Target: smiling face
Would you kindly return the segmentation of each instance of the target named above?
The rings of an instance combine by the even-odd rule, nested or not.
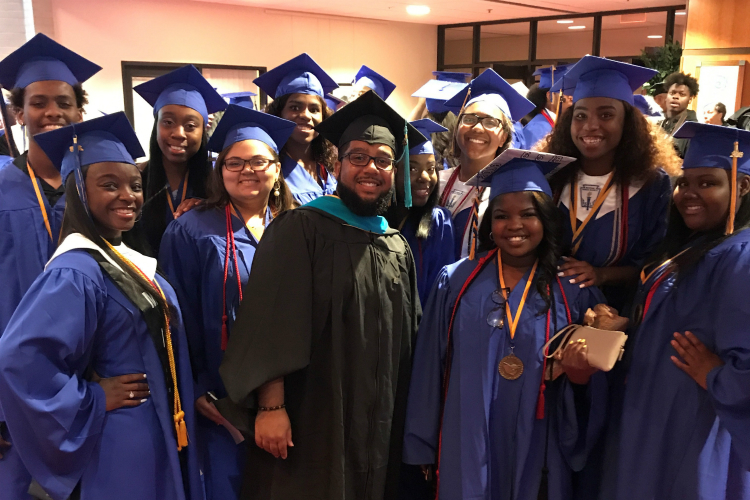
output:
[[[82,121],[82,114],[76,103],[76,97],[73,87],[65,82],[53,80],[49,81],[40,81],[29,84],[24,91],[24,107],[16,113],[18,121],[27,126],[27,135],[33,139],[34,135],[63,127],[73,123],[78,123]]]
[[[290,95],[283,108],[279,117],[295,122],[297,125],[289,139],[300,144],[308,144],[314,140],[319,134],[312,129],[323,120],[323,114],[324,100],[317,95],[296,93]]]
[[[385,199],[391,196],[395,169],[383,170],[376,168],[372,160],[365,166],[357,166],[352,164],[348,157],[344,157],[334,163],[334,174],[339,184],[344,189],[339,188],[339,194],[341,198],[350,209],[359,215],[370,214],[374,215],[380,212],[380,206]],[[382,144],[372,144],[362,141],[354,140],[343,146],[340,156],[347,155],[351,153],[359,153],[375,157],[385,157],[393,159],[395,155],[389,146]],[[352,202],[355,202],[364,209],[360,210]],[[356,200],[351,199],[353,196]]]
[[[141,174],[137,166],[125,163],[103,162],[91,164],[87,169],[85,181],[87,199],[93,222],[102,237],[109,239],[119,238],[122,232],[132,229],[143,204],[143,196]]]
[[[701,232],[710,230],[725,224],[729,212],[731,193],[731,185],[729,179],[729,171],[717,168],[691,168],[683,171],[682,176],[677,180],[674,191],[674,202],[687,227],[694,231]],[[739,209],[739,199],[750,191],[750,177],[742,176],[738,183],[736,208]]]
[[[617,99],[601,97],[581,98],[574,106],[573,117],[571,127],[571,138],[585,160],[597,160],[607,156],[614,156],[614,153],[622,138],[625,116],[625,110],[622,101]]]
[[[517,261],[536,258],[536,250],[542,240],[544,232],[542,223],[533,201],[532,194],[528,192],[514,192],[497,196],[493,201],[491,206],[492,212],[491,236],[496,246],[503,252],[503,257],[508,256],[513,258]]]
[[[410,155],[409,159],[410,163],[410,176],[412,199],[412,205],[415,207],[421,207],[426,204],[432,192],[436,189],[438,182],[438,177],[435,158],[433,154],[422,154],[418,155]],[[403,163],[400,163],[396,173],[396,188],[398,199],[404,200],[404,176]]]
[[[500,124],[497,128],[486,129],[481,121],[472,126],[466,125],[459,121],[456,130],[456,139],[461,152],[468,160],[487,159],[494,159],[498,149],[502,147],[508,138],[508,134]],[[463,114],[474,114],[481,118],[490,116],[502,121],[504,115],[497,107],[486,101],[481,101],[472,104],[464,109]]]
[[[222,165],[222,178],[224,186],[232,202],[240,206],[246,205],[260,199],[266,202],[280,174],[280,163],[275,161],[273,151],[264,143],[257,140],[245,140],[233,144],[226,153],[224,161],[238,158],[244,160],[259,158],[270,160],[267,171],[253,171],[247,162],[240,172],[229,171]]]
[[[174,104],[166,105],[159,110],[157,117],[158,122],[157,135],[157,142],[165,160],[175,164],[185,164],[200,148],[204,126],[202,116],[196,111],[188,107]]]

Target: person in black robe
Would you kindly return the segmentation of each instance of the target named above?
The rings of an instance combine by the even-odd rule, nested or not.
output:
[[[391,499],[397,496],[407,393],[410,379],[412,349],[421,312],[417,290],[415,262],[405,239],[382,218],[393,197],[393,165],[408,148],[408,142],[425,142],[424,137],[378,97],[371,90],[316,127],[317,131],[339,147],[339,159],[334,166],[338,184],[337,196],[323,196],[304,206],[279,215],[267,229],[258,249],[220,371],[231,402],[223,399],[218,407],[227,418],[251,435],[241,498],[271,500],[308,499]]]

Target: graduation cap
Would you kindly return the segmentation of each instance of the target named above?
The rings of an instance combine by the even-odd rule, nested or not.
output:
[[[468,83],[471,78],[472,74],[463,72],[437,71],[432,72],[438,81],[445,81],[463,83]]]
[[[335,95],[329,94],[325,94],[324,99],[326,103],[331,110],[335,112],[340,104],[345,103],[345,101],[334,96]]]
[[[266,93],[276,99],[284,95],[296,93],[317,95],[321,97],[339,87],[336,83],[306,52],[274,68],[255,79],[254,83]]]
[[[633,95],[633,103],[634,107],[641,111],[645,116],[654,117],[662,117],[661,109],[657,106],[652,97],[649,101],[649,97],[642,95]]]
[[[539,88],[544,89],[551,89],[554,82],[557,82],[568,70],[573,65],[568,64],[564,65],[559,65],[542,68],[538,68],[533,74],[535,76],[540,76]]]
[[[686,122],[674,133],[673,137],[678,138],[690,139],[683,163],[682,169],[703,168],[716,168],[731,170],[731,198],[729,216],[727,221],[726,234],[731,234],[734,230],[734,223],[737,186],[737,172],[750,175],[750,131],[696,122]]]
[[[476,102],[489,102],[496,106],[511,120],[517,121],[535,109],[535,105],[517,92],[514,88],[492,69],[487,69],[466,87],[447,101],[444,105],[458,114],[464,108]]]
[[[254,105],[251,97],[258,95],[256,93],[249,91],[244,91],[242,92],[237,92],[221,94],[223,98],[228,99],[229,104],[233,104],[245,107],[249,109],[254,109]]]
[[[462,90],[468,85],[466,83],[449,80],[430,80],[411,95],[415,97],[425,98],[427,110],[431,113],[442,113],[453,110],[445,106],[445,102]]]
[[[196,110],[203,118],[205,126],[208,122],[208,114],[224,110],[228,104],[222,97],[193,65],[187,65],[134,87],[133,90],[143,97],[154,109],[155,116],[162,107],[169,105],[180,105]]]
[[[434,155],[434,150],[431,139],[431,134],[448,131],[447,128],[429,119],[419,119],[421,120],[412,121],[411,124],[424,136],[429,139],[421,144],[413,144],[409,151],[409,155],[430,154]]]
[[[273,149],[277,154],[290,137],[296,126],[294,122],[236,104],[230,104],[218,124],[207,145],[209,151],[220,152],[237,142],[248,140],[257,140],[263,142]]]
[[[338,147],[341,153],[346,144],[354,140],[364,141],[370,144],[384,144],[392,149],[397,160],[404,159],[405,171],[409,171],[409,154],[403,154],[409,151],[409,144],[421,144],[428,140],[418,130],[379,97],[374,91],[370,90],[315,127],[317,132]],[[405,192],[405,204],[407,208],[411,207],[411,198],[410,175],[404,175]]]
[[[359,70],[355,76],[353,83],[363,87],[367,87],[375,92],[381,99],[386,100],[397,86],[384,77],[365,65],[363,65]]]
[[[563,91],[567,87],[574,86],[573,99],[574,103],[583,98],[594,97],[607,97],[621,100],[633,105],[633,92],[659,72],[655,70],[609,59],[593,56],[586,56],[570,67],[563,77]]]
[[[64,183],[70,174],[75,174],[76,183],[80,199],[88,211],[85,186],[80,167],[102,162],[110,162],[135,164],[135,158],[146,156],[134,131],[124,112],[118,112],[112,114],[73,124],[51,131],[35,135],[34,139],[61,174]]]
[[[72,86],[85,81],[102,69],[101,67],[75,53],[41,33],[39,33],[0,62],[0,84],[5,89],[24,88],[30,84],[39,81],[62,81]]]

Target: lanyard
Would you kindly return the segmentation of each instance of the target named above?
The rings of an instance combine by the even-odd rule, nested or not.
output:
[[[185,201],[187,190],[189,172],[189,169],[186,173],[182,183],[182,195],[180,204]],[[174,218],[176,218],[175,213],[176,211],[173,204],[171,193],[168,187],[167,198],[169,206]]]
[[[31,179],[44,221],[46,229],[51,240],[53,240],[51,229],[48,216],[44,202],[37,181],[34,171],[31,166],[27,160],[27,168],[30,175]]]
[[[569,214],[570,218],[571,226],[573,233],[572,241],[573,245],[572,252],[575,255],[582,241],[582,232],[599,210],[614,185],[613,179],[614,175],[614,169],[610,174],[605,184],[605,189],[601,190],[596,199],[594,204],[585,220],[578,227],[577,212],[577,180],[574,180],[571,186]]]
[[[505,299],[506,313],[509,320],[509,324],[508,326],[511,340],[514,339],[516,329],[522,313],[527,297],[530,288],[538,265],[538,259],[534,264],[532,268],[528,279],[518,308],[515,317],[513,316],[508,299],[508,293],[502,271],[502,263],[500,251],[497,251],[497,258],[498,272],[501,290]]]

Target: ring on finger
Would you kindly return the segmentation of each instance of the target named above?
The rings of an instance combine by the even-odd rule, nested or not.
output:
[[[132,399],[133,399],[135,395],[133,391],[130,391],[129,394],[129,398]]]

